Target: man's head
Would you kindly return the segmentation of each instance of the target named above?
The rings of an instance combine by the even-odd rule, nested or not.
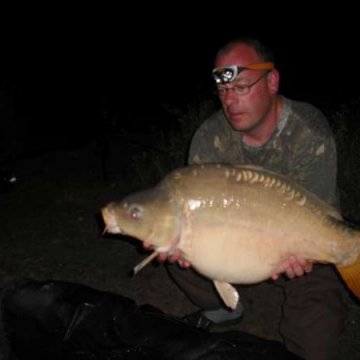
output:
[[[216,81],[220,100],[229,122],[234,129],[239,131],[248,132],[261,127],[271,116],[271,111],[275,105],[275,101],[279,85],[279,75],[273,65],[274,61],[274,57],[273,52],[257,40],[252,38],[243,38],[231,42],[222,47],[217,54],[215,60],[215,68],[213,73]]]

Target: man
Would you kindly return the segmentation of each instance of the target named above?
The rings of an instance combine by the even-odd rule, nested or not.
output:
[[[271,51],[254,38],[242,38],[227,44],[217,53],[213,72],[222,109],[205,121],[196,132],[191,143],[188,160],[190,164],[213,163],[254,164],[285,175],[304,186],[330,204],[336,205],[336,179],[337,163],[334,139],[326,119],[318,109],[309,104],[288,99],[278,94],[279,84],[279,74],[274,65],[274,57]],[[316,265],[312,267],[305,259],[289,259],[284,265],[284,270],[289,279],[283,279],[285,296],[280,332],[288,349],[304,359],[336,359],[346,316],[346,291],[333,268],[328,265]],[[199,327],[207,327],[211,324],[221,324],[241,318],[242,312],[241,304],[232,312],[225,309],[208,281],[189,269],[185,270],[171,264],[168,269],[176,283],[201,310],[185,317],[184,321]],[[174,254],[169,260],[173,262],[177,260],[183,268],[191,265],[179,259],[180,254]],[[166,255],[162,254],[159,260],[166,260]],[[277,279],[278,275],[274,274],[273,279]]]

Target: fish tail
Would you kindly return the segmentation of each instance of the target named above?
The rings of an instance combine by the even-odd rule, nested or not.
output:
[[[343,267],[339,266],[335,266],[343,279],[348,287],[359,300],[360,298],[360,258],[359,256],[355,263],[349,266]]]

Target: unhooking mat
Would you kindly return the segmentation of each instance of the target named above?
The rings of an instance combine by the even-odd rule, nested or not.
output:
[[[53,280],[40,282],[31,280],[9,284],[4,290],[1,302],[2,334],[7,344],[2,359],[21,360],[27,359],[68,360],[72,359],[101,360],[133,359],[210,360],[220,359],[225,360],[294,360],[300,359],[286,350],[282,344],[239,331],[211,332],[194,328],[183,323],[179,318],[166,314],[156,307],[149,305],[138,306],[133,300],[118,294],[103,292],[81,284]]]

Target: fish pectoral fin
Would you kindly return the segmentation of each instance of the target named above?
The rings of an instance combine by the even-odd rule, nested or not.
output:
[[[137,265],[133,268],[133,272],[135,276],[143,267],[144,267],[154,259],[160,253],[157,251],[155,251],[152,253]]]
[[[215,280],[213,281],[215,286],[215,287],[225,304],[232,309],[236,309],[239,299],[239,295],[237,291],[232,285],[228,283]]]
[[[354,294],[359,300],[360,298],[360,258],[358,258],[356,262],[353,265],[345,267],[336,266],[337,269],[343,279],[348,287]]]

